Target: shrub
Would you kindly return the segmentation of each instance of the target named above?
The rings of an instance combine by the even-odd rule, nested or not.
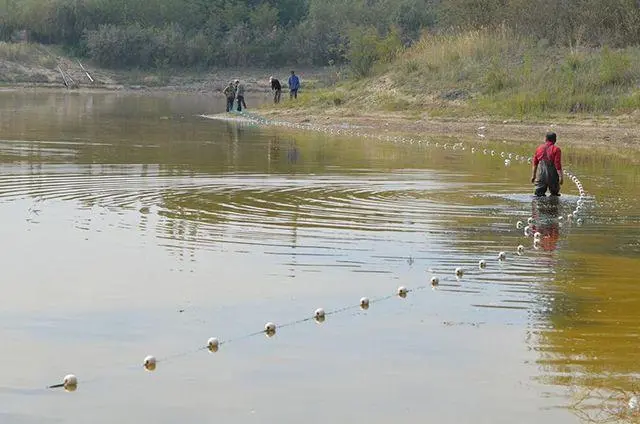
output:
[[[409,60],[405,63],[405,67],[406,73],[410,74],[419,71],[420,67],[417,61],[415,60]]]
[[[507,71],[495,64],[485,75],[483,79],[483,83],[485,87],[485,92],[489,94],[495,94],[507,88],[511,85],[510,77]]]
[[[347,56],[352,72],[359,78],[368,76],[376,63],[389,63],[396,57],[402,46],[398,33],[394,30],[389,31],[386,37],[379,36],[375,28],[371,27],[354,27],[349,32],[349,46]]]
[[[631,78],[631,62],[629,57],[623,52],[613,52],[609,49],[604,47],[601,54],[600,71],[600,82],[604,85],[615,85],[627,83]]]

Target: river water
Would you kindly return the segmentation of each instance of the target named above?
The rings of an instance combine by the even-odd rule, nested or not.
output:
[[[528,165],[515,161],[506,168],[499,154],[529,155],[541,134],[525,145],[505,140],[472,139],[463,134],[417,143],[386,142],[198,117],[220,112],[224,103],[217,97],[171,94],[17,92],[0,92],[0,208],[2,245],[0,291],[0,423],[46,423],[319,422],[566,423],[621,414],[640,377],[640,171],[632,160],[564,146],[564,164],[580,178],[587,192],[582,225],[557,220],[575,209],[579,191],[568,181],[558,204],[532,201]],[[533,215],[543,238],[538,250],[515,224]],[[71,372],[80,380],[76,392],[47,388]],[[157,370],[149,373],[141,366],[146,354],[158,357]],[[210,336],[226,341],[215,354],[203,348]],[[269,320],[281,326],[273,338],[258,334]],[[331,313],[323,324],[308,320],[319,306]],[[411,290],[405,299],[394,296],[399,285]],[[368,311],[357,307],[362,296],[372,299]],[[434,290],[428,282],[433,275],[441,280]],[[466,271],[460,280],[453,273],[457,266]],[[500,250],[508,254],[505,262],[496,260]],[[515,253],[519,243],[526,247],[522,257]]]

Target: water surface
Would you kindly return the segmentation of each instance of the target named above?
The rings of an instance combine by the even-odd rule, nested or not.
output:
[[[97,93],[0,92],[0,234],[3,240],[0,322],[4,361],[0,361],[0,418],[3,423],[140,422],[339,422],[578,422],[580,414],[568,409],[577,395],[594,389],[634,391],[639,371],[640,297],[636,282],[640,267],[640,170],[630,162],[565,147],[565,164],[580,177],[589,195],[582,226],[557,221],[576,207],[577,189],[568,183],[558,204],[532,202],[526,163],[505,167],[499,153],[528,154],[537,144],[519,145],[506,140],[482,141],[477,153],[450,147],[456,143],[478,143],[463,134],[419,144],[385,142],[206,119],[196,115],[221,112],[222,99],[204,96]],[[333,310],[356,305],[361,297],[387,298],[363,312],[356,307],[329,317],[322,325],[309,321],[281,328],[273,339],[260,336],[233,341],[215,354],[200,349],[212,335],[228,341],[261,330],[266,322],[289,323],[310,316],[317,307]],[[514,224],[534,214],[545,237],[538,251]],[[77,374],[81,384],[75,393],[43,389],[69,373]],[[150,353],[161,359],[155,373],[145,372],[140,363]],[[392,295],[400,285],[416,290],[403,300]],[[432,274],[441,277],[436,291],[428,285]],[[453,276],[456,266],[466,269],[461,281]],[[504,264],[496,260],[499,251],[509,254]],[[521,257],[514,252],[519,243],[527,248]],[[476,265],[481,258],[489,263],[484,271]],[[496,150],[496,156],[482,155],[482,149]]]

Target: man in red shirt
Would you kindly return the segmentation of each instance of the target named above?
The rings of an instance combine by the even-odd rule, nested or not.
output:
[[[561,149],[555,145],[556,141],[556,135],[553,131],[546,134],[545,143],[538,147],[533,157],[532,166],[532,175],[531,182],[535,184],[535,195],[539,197],[544,197],[548,188],[552,196],[559,196],[560,187],[563,183],[563,177],[561,159]]]

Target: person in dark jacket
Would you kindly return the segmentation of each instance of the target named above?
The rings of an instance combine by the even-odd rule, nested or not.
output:
[[[245,93],[245,87],[237,78],[235,81],[235,93],[237,101],[237,111],[241,113],[243,106],[245,109],[247,108],[244,97]]]
[[[532,176],[531,181],[535,186],[535,195],[539,197],[545,196],[548,188],[552,196],[559,196],[560,187],[563,183],[563,175],[561,159],[561,149],[556,146],[556,134],[553,132],[546,133],[545,144],[538,146],[532,160]]]
[[[300,85],[300,81],[298,77],[292,69],[291,74],[291,75],[288,80],[288,84],[290,92],[290,98],[296,98],[297,100],[297,95]]]
[[[271,87],[272,91],[274,94],[274,103],[276,104],[280,102],[282,87],[280,81],[272,76],[270,78]]]
[[[233,110],[234,102],[236,94],[236,90],[234,85],[231,81],[223,91],[224,96],[225,94],[226,100],[226,112],[229,112]]]

